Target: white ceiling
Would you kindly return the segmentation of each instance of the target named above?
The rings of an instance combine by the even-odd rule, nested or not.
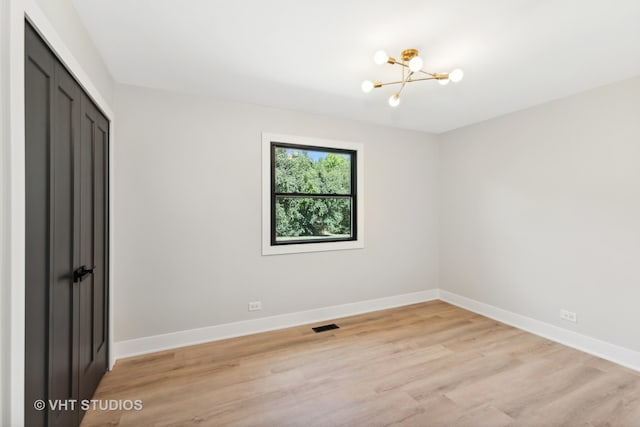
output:
[[[332,115],[397,127],[439,133],[640,74],[640,1],[636,0],[404,0],[386,1],[374,0],[72,0],[116,81],[124,83],[182,92],[212,95],[240,101]],[[373,64],[372,53],[381,48],[396,57],[405,48],[419,48],[428,71],[448,71],[459,66],[466,72],[463,82],[441,86],[434,82],[416,82],[405,87],[401,105],[393,110],[385,101],[394,91],[389,86],[364,95],[359,88],[362,80],[398,79],[393,66]]]

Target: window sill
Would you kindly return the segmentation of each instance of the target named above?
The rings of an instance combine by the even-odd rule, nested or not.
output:
[[[302,253],[317,252],[343,250],[360,249],[364,248],[364,241],[360,239],[355,241],[333,242],[306,244],[297,244],[279,245],[273,246],[269,244],[263,246],[262,251],[262,255],[276,255]]]

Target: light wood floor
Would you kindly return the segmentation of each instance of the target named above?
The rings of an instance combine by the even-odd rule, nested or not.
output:
[[[435,301],[336,320],[342,329],[315,334],[308,325],[121,360],[102,380],[94,399],[140,399],[144,403],[142,411],[88,411],[82,426],[114,425],[127,426],[405,426],[640,426],[640,374],[597,358],[439,301]]]

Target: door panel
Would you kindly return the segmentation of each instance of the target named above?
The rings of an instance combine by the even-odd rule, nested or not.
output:
[[[96,125],[94,152],[94,214],[95,234],[94,239],[95,243],[94,260],[96,267],[94,275],[94,353],[101,354],[106,348],[107,337],[106,312],[108,298],[106,293],[107,269],[106,246],[107,248],[107,211],[108,207],[106,178],[107,174],[108,142],[108,124],[103,117],[98,117]],[[106,352],[104,352],[104,359],[106,364]]]
[[[88,114],[86,101],[83,96],[82,111],[80,154],[80,163],[79,167],[80,175],[80,265],[90,268],[95,267],[93,248],[94,241],[93,216],[93,137],[95,120]],[[88,275],[83,281],[79,282],[80,338],[79,359],[80,371],[84,377],[93,360],[93,329],[91,311],[93,304],[93,275]],[[81,383],[80,388],[82,398],[86,398],[87,390]]]
[[[74,173],[75,147],[79,133],[78,113],[80,105],[80,91],[76,83],[61,65],[55,64],[55,85],[54,108],[52,112],[53,124],[53,135],[51,147],[52,168],[50,194],[52,214],[51,218],[52,230],[52,275],[50,289],[50,344],[51,382],[49,388],[49,398],[55,400],[63,400],[78,399],[78,378],[76,352],[77,338],[76,287],[73,282],[73,273],[76,262],[74,258],[74,236],[76,236],[74,206]],[[73,425],[78,415],[77,410],[72,411],[69,407],[52,412],[52,425]]]
[[[80,399],[90,398],[105,370],[107,362],[106,341],[106,257],[106,177],[106,150],[108,138],[108,123],[87,96],[83,96],[82,111],[82,139],[80,153],[80,200],[81,255],[80,264],[95,268],[92,274],[80,284],[80,369],[81,373],[80,386]]]
[[[53,79],[54,61],[33,31],[27,31],[25,39],[26,56],[25,61],[25,152],[26,159],[25,194],[26,223],[25,244],[26,267],[25,272],[25,367],[28,374],[25,378],[25,425],[32,426],[45,425],[47,421],[47,411],[36,411],[33,407],[33,401],[46,398],[48,394],[49,351],[49,290],[47,285],[49,281],[49,182],[49,144],[51,105],[53,94]]]

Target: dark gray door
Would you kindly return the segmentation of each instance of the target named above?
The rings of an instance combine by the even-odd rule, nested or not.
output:
[[[107,367],[107,249],[107,172],[108,122],[34,30],[27,23],[25,31],[26,230],[25,359],[25,426],[73,426],[79,424],[81,417],[79,400],[90,398]],[[33,407],[36,400],[47,401],[47,409],[38,411]],[[62,403],[54,408],[51,402]]]
[[[107,363],[107,285],[107,211],[108,203],[107,196],[108,122],[87,96],[83,95],[82,104],[80,159],[79,199],[80,218],[79,265],[93,270],[79,284],[79,368],[80,372],[79,393],[80,399],[90,399],[106,369]]]

